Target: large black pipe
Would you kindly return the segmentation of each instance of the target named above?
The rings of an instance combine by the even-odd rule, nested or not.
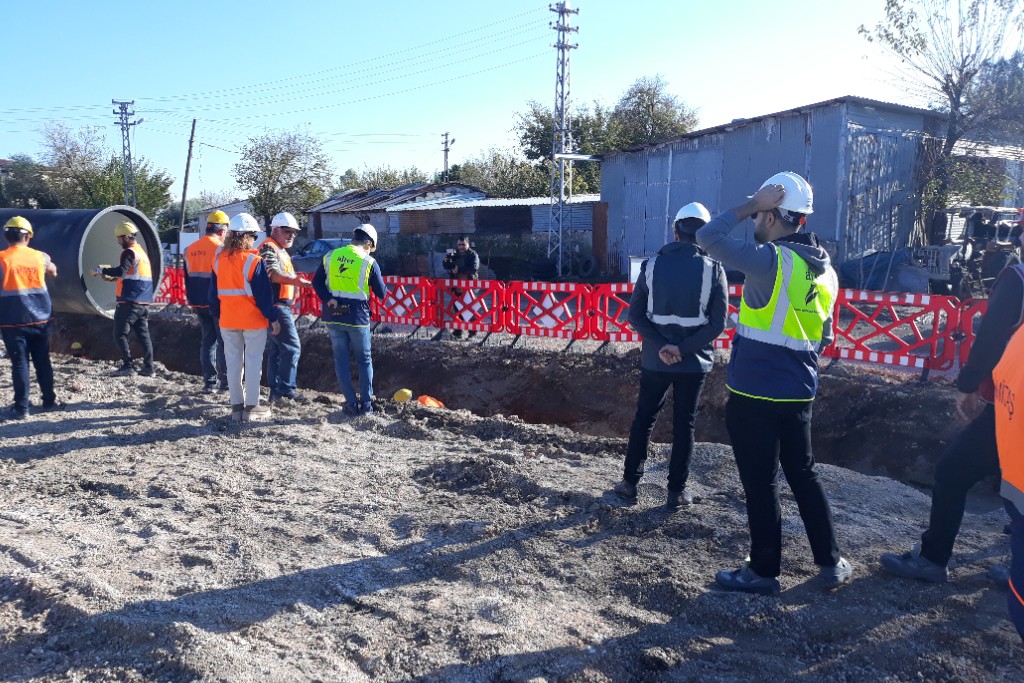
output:
[[[94,314],[112,318],[115,305],[115,284],[89,275],[90,271],[98,265],[117,265],[121,249],[114,235],[114,226],[128,218],[140,231],[139,243],[147,253],[152,264],[154,288],[158,287],[162,272],[162,251],[157,231],[144,214],[133,207],[120,205],[101,209],[43,210],[0,208],[0,227],[14,216],[22,216],[32,223],[34,235],[29,245],[48,254],[58,270],[57,279],[46,279],[55,312]],[[0,239],[0,247],[7,247]]]

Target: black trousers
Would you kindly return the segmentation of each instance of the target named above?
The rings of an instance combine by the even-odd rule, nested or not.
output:
[[[676,373],[642,370],[641,375],[637,408],[630,432],[623,476],[625,480],[635,484],[642,478],[649,448],[651,434],[657,418],[665,403],[670,389],[673,391],[673,437],[667,487],[670,492],[679,492],[685,488],[694,445],[694,428],[701,391],[706,375],[702,373]]]
[[[131,365],[132,358],[129,340],[129,332],[133,331],[143,351],[143,369],[153,369],[153,350],[148,325],[148,309],[146,305],[130,303],[117,303],[114,316],[114,339],[121,356],[123,365]]]
[[[1000,473],[996,440],[995,413],[993,405],[986,405],[982,412],[958,434],[941,455],[935,467],[929,527],[922,535],[921,555],[934,563],[946,566],[952,554],[954,543],[964,516],[967,493],[972,486],[987,476]]]
[[[40,387],[43,406],[52,406],[56,400],[54,389],[54,377],[49,353],[48,334],[48,322],[38,325],[28,325],[16,327],[6,327],[0,330],[11,364],[14,395],[14,409],[20,413],[26,413],[29,408],[30,378],[29,367],[30,359],[36,373],[36,377]]]
[[[815,472],[811,444],[812,402],[776,402],[751,398],[733,393],[729,397],[726,409],[726,422],[745,495],[751,539],[750,566],[759,576],[776,578],[781,572],[782,525],[778,486],[778,473],[780,462],[799,509],[811,547],[814,562],[820,566],[835,566],[840,559],[829,503]]]

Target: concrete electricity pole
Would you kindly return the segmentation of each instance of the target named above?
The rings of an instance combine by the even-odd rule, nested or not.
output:
[[[449,172],[448,155],[451,147],[455,142],[455,138],[449,139],[449,133],[445,132],[443,135],[444,168],[442,179],[443,182],[449,182]]]
[[[182,232],[185,220],[185,215],[187,191],[195,134],[196,124],[196,119],[193,119],[189,144],[185,175],[183,182],[183,186],[181,202],[181,213],[179,223],[179,233]]]
[[[570,50],[579,46],[569,42],[571,34],[577,32],[578,28],[569,26],[570,17],[580,11],[571,9],[569,1],[565,0],[549,6],[549,10],[558,14],[558,20],[549,25],[559,34],[555,46],[558,52],[556,75],[556,87],[553,114],[553,136],[551,190],[551,219],[548,236],[548,257],[556,256],[559,277],[564,275],[563,232],[567,226],[571,229],[570,215],[566,209],[566,195],[571,196],[572,161],[560,156],[574,151],[571,130],[569,82]]]
[[[129,132],[131,127],[142,123],[144,119],[140,119],[136,121],[129,121],[130,116],[134,116],[135,111],[129,111],[129,107],[133,105],[135,101],[122,101],[112,100],[112,104],[118,105],[118,109],[113,110],[114,114],[119,116],[116,123],[121,127],[123,148],[123,173],[125,204],[136,208],[136,197],[134,175],[132,163]]]

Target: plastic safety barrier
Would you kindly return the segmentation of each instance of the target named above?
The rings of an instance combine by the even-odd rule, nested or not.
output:
[[[971,348],[975,340],[981,317],[987,312],[988,304],[988,299],[973,299],[962,302],[960,310],[959,331],[961,335],[959,354],[959,367],[966,366]]]
[[[504,306],[506,289],[504,283],[497,281],[443,279],[434,281],[436,309],[434,327],[479,332],[503,332],[505,325]]]
[[[633,283],[612,283],[593,286],[591,296],[590,338],[604,342],[641,342],[641,337],[628,325],[629,301],[634,287]]]
[[[155,303],[187,305],[184,277],[184,269],[180,267],[168,267],[163,269],[162,278],[154,298]]]
[[[436,295],[433,279],[419,277],[385,276],[384,280],[387,287],[387,294],[382,302],[375,297],[371,298],[371,312],[373,319],[381,322],[419,327],[434,326],[436,315],[435,311]]]
[[[740,299],[742,295],[742,285],[728,285],[728,292],[727,324],[725,329],[721,335],[714,340],[713,345],[715,349],[731,349],[735,331],[735,321],[738,319]]]
[[[514,281],[508,283],[505,289],[505,331],[511,334],[541,337],[571,339],[585,339],[590,336],[589,311],[591,307],[591,287],[575,283],[553,283]]]
[[[297,294],[293,304],[292,309],[295,315],[310,315],[318,317],[321,315],[321,301],[312,288],[304,288],[297,288]]]
[[[840,291],[834,318],[835,343],[827,349],[823,356],[923,369],[946,370],[952,368],[956,362],[956,351],[953,336],[959,325],[960,315],[959,301],[952,297],[874,292],[847,289]]]

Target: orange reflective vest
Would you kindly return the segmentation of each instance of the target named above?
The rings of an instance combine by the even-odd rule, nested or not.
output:
[[[187,270],[186,291],[187,300],[190,305],[199,308],[209,307],[209,287],[212,276],[214,259],[217,251],[222,246],[222,241],[214,235],[207,234],[189,246],[185,253],[185,262]]]
[[[276,253],[282,271],[288,275],[295,275],[295,270],[289,255],[287,251],[279,246],[273,239],[268,237],[263,244],[273,249]],[[293,304],[296,293],[296,287],[291,284],[285,284],[273,283],[277,290],[276,301],[282,303]]]
[[[51,300],[45,284],[45,275],[50,259],[48,255],[23,244],[16,244],[0,252],[0,327],[11,327],[46,323],[51,317]]]
[[[129,248],[135,255],[135,263],[131,270],[122,277],[117,280],[115,293],[117,303],[135,303],[146,304],[153,303],[154,298],[151,263],[146,253],[140,245],[136,243]]]
[[[1002,478],[1001,495],[1015,506],[1024,515],[1024,414],[1016,415],[1017,395],[1024,397],[1024,327],[1013,335],[993,373],[995,388],[996,432]]]
[[[254,250],[241,250],[230,254],[225,251],[219,251],[214,262],[214,271],[216,275],[218,296],[220,304],[220,328],[225,329],[252,330],[267,328],[268,321],[256,304],[251,287],[251,281],[260,262],[258,252]]]

